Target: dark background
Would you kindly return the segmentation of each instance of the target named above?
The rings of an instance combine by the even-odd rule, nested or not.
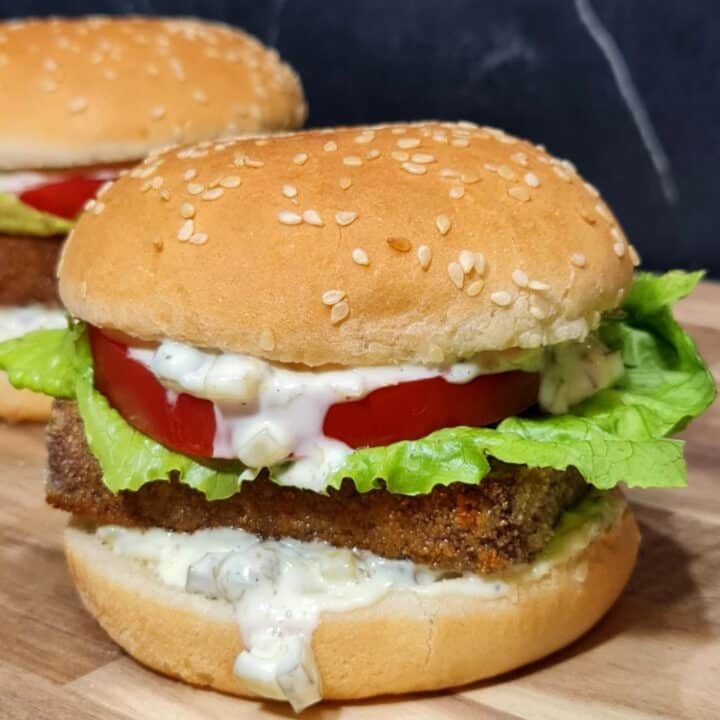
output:
[[[496,126],[546,144],[553,153],[573,160],[585,176],[602,190],[650,268],[704,267],[720,278],[720,65],[720,0],[236,0],[113,2],[0,0],[0,16],[96,12],[186,14],[219,19],[241,26],[276,48],[302,75],[310,105],[310,126],[421,118],[468,119]]]

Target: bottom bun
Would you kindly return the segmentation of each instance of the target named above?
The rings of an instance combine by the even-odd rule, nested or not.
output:
[[[45,421],[49,416],[53,398],[27,390],[18,390],[11,385],[6,374],[0,371],[0,418],[11,422],[30,421]]]
[[[454,687],[498,675],[548,655],[578,638],[600,619],[620,594],[634,567],[640,536],[631,511],[625,511],[614,525],[579,554],[559,564],[542,577],[517,583],[510,595],[491,599],[465,594],[420,595],[407,590],[391,592],[373,606],[322,615],[313,635],[312,648],[321,680],[323,699],[351,699]],[[150,668],[192,684],[238,695],[255,696],[233,672],[233,665],[242,645],[231,605],[167,586],[138,564],[112,552],[91,532],[71,523],[66,531],[65,546],[69,567],[84,604],[110,636],[131,655]]]

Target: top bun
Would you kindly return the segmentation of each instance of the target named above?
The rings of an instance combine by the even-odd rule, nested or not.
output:
[[[494,130],[467,123],[424,123],[311,131],[272,137],[236,139],[155,153],[140,166],[114,183],[78,222],[65,247],[59,270],[61,299],[73,314],[95,325],[115,329],[145,340],[174,339],[188,344],[311,366],[450,362],[483,351],[536,346],[581,338],[598,323],[600,313],[616,306],[631,280],[636,256],[606,204],[568,162],[554,159],[543,148]]]
[[[210,137],[298,127],[304,122],[306,111],[301,84],[294,72],[272,51],[245,33],[220,24],[188,19],[90,17],[77,19],[39,19],[0,22],[0,89],[4,110],[0,117],[0,169],[33,169],[77,166],[139,159],[153,148],[177,142],[196,142]]]

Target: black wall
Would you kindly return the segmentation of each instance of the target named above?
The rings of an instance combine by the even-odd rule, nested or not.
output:
[[[555,154],[572,159],[608,199],[649,267],[704,267],[720,278],[720,0],[239,0],[107,2],[0,0],[0,16],[58,13],[131,12],[198,15],[238,24],[276,47],[302,75],[311,107],[310,125],[321,125],[424,118],[469,119],[497,126],[546,144]]]

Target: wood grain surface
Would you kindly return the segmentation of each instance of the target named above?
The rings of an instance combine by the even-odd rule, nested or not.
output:
[[[717,404],[685,433],[691,485],[684,490],[651,490],[630,492],[644,539],[638,566],[626,592],[607,616],[581,640],[547,660],[493,682],[482,683],[453,692],[343,705],[326,703],[303,714],[309,720],[360,720],[366,718],[526,718],[536,720],[687,718],[720,718],[720,408]],[[240,700],[188,687],[143,669],[116,647],[82,609],[65,570],[60,541],[65,515],[43,505],[44,447],[40,427],[0,426],[0,717],[15,720],[90,720],[197,720],[292,717],[292,712],[281,704]],[[677,312],[700,345],[716,377],[720,379],[720,286],[706,283]]]

